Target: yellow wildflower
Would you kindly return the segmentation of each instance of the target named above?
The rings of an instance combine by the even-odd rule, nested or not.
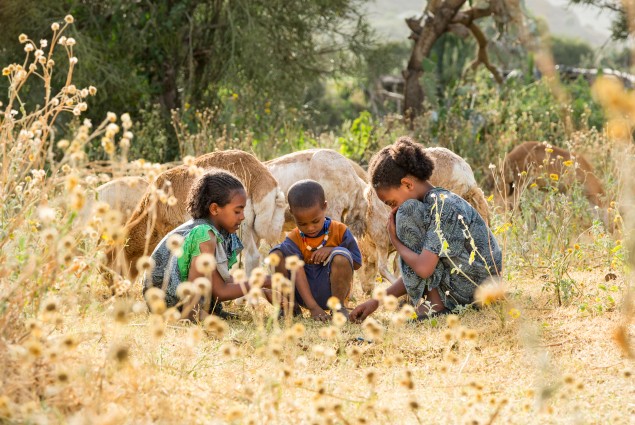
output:
[[[550,179],[554,181],[558,181],[559,179],[559,175],[554,173],[553,173],[549,175]]]

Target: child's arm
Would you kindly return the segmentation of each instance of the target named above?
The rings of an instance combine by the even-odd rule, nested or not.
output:
[[[351,322],[361,322],[367,317],[375,311],[376,311],[379,306],[379,301],[375,299],[371,299],[357,306],[350,314],[350,318]],[[402,278],[400,277],[387,289],[386,294],[395,296],[397,298],[406,294],[406,289]]]
[[[424,249],[418,254],[407,247],[398,238],[396,232],[396,222],[395,220],[397,209],[396,207],[391,213],[387,224],[387,228],[391,241],[397,252],[404,262],[421,278],[426,278],[432,275],[439,260],[439,256],[428,250]]]
[[[243,292],[243,287],[238,284],[234,284],[232,280],[225,282],[217,270],[214,270],[211,277],[212,291],[212,297],[219,301],[233,300],[242,296],[247,292]],[[217,241],[215,236],[211,233],[211,239],[199,244],[201,253],[215,254]],[[200,256],[197,256],[192,258],[188,275],[188,280],[192,282],[199,277],[206,277],[205,275],[198,271],[197,266]],[[245,291],[249,291],[249,285],[247,282],[244,283]]]
[[[334,249],[338,247],[345,248],[350,252],[353,260],[353,269],[358,270],[361,266],[361,253],[353,235],[352,234],[349,229],[346,229],[342,240],[337,247],[325,247],[318,250],[312,255],[312,262],[318,264],[324,262],[329,256]]]

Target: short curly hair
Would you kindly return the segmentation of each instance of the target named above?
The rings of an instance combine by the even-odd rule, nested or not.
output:
[[[422,181],[428,181],[432,174],[434,169],[434,162],[425,152],[422,146],[409,137],[403,136],[397,139],[392,145],[384,147],[371,158],[368,170],[372,186],[376,189],[397,187],[401,185],[401,180],[407,175],[411,175]]]
[[[312,208],[317,205],[319,206],[323,206],[325,202],[325,193],[323,188],[317,181],[309,179],[301,180],[293,184],[288,190],[287,199],[289,206],[291,210],[298,209]]]
[[[222,207],[228,204],[234,195],[235,191],[246,189],[238,178],[232,174],[226,171],[218,169],[211,169],[199,177],[193,184],[188,194],[187,203],[187,212],[195,219],[206,218],[210,217],[209,208],[212,203],[215,203]]]

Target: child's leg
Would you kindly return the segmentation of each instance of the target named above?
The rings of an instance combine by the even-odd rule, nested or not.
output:
[[[331,259],[330,270],[330,277],[331,295],[338,298],[342,306],[339,311],[346,315],[348,318],[348,311],[345,306],[351,290],[353,279],[353,268],[351,259],[343,255],[336,255]]]
[[[427,301],[418,308],[417,313],[420,315],[427,315],[444,310],[446,306],[441,295],[439,288],[444,281],[448,279],[449,275],[449,271],[445,269],[442,261],[439,261],[432,275],[425,278],[418,276],[414,270],[401,259],[399,259],[400,268],[402,273],[402,279],[412,298],[416,300],[423,298]],[[423,228],[419,219],[425,212],[417,209],[423,207],[421,203],[417,203],[399,209],[396,218],[396,228],[397,236],[402,243],[414,252],[421,252],[423,248],[425,234],[427,229]]]
[[[332,296],[337,297],[343,305],[347,299],[351,289],[353,277],[353,269],[348,258],[341,255],[337,255],[332,259],[330,279]]]

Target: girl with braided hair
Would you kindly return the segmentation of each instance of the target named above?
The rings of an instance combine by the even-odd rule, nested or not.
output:
[[[211,278],[208,300],[202,296],[197,310],[200,321],[212,313],[228,319],[230,314],[222,311],[220,302],[235,299],[244,295],[249,289],[249,283],[235,284],[228,270],[237,262],[237,257],[243,246],[236,233],[245,217],[244,212],[248,196],[243,185],[232,173],[214,168],[199,177],[192,186],[188,194],[187,209],[192,218],[166,235],[159,243],[152,254],[155,265],[150,277],[145,279],[144,291],[152,286],[165,289],[165,300],[168,307],[177,305],[179,301],[177,294],[179,285],[185,281],[193,282],[200,277]]]
[[[381,201],[392,208],[387,227],[390,238],[400,257],[399,263],[402,275],[386,292],[397,297],[408,294],[415,306],[424,301],[417,309],[418,318],[425,318],[449,312],[455,308],[473,303],[475,288],[490,278],[499,276],[502,270],[502,253],[494,236],[482,218],[473,207],[456,194],[441,188],[435,187],[428,181],[435,166],[421,146],[408,137],[400,137],[394,144],[386,147],[373,156],[369,165],[369,173],[372,186]],[[362,321],[379,307],[378,300],[370,300],[356,307],[350,315],[352,321]]]

